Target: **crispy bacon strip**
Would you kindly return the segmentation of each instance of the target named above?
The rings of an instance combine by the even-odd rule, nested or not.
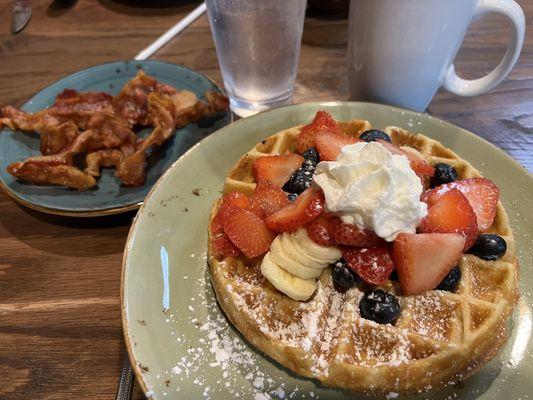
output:
[[[121,117],[131,126],[138,124],[145,126],[152,124],[148,111],[148,106],[147,99],[149,94],[153,92],[157,93],[170,95],[176,93],[176,89],[166,84],[159,82],[154,78],[145,74],[141,69],[136,76],[125,85],[119,94],[113,99],[113,105],[115,109],[115,113]]]
[[[86,150],[87,151],[94,151],[102,149],[107,149],[118,148],[128,144],[135,147],[138,140],[137,136],[126,124],[122,119],[112,114],[102,112],[98,112],[93,114],[87,125],[87,131],[94,132],[94,136]]]
[[[27,113],[11,106],[2,107],[1,112],[3,116],[0,122],[13,130],[30,131],[41,133],[45,130],[51,131],[58,126],[67,122],[85,131],[87,123],[95,112],[105,112],[110,114],[114,114],[115,110],[112,103],[114,97],[104,92],[88,92],[80,93],[72,89],[66,89],[58,95],[54,104],[45,110],[33,113]]]
[[[121,151],[114,149],[107,149],[89,153],[86,157],[86,162],[87,166],[85,172],[90,175],[95,177],[100,176],[100,172],[101,168],[119,168],[120,164],[124,157],[123,153]]]
[[[55,184],[79,190],[85,190],[96,185],[96,181],[91,175],[87,174],[75,167],[71,165],[49,163],[44,160],[28,160],[11,164],[7,169],[9,173],[16,177],[16,178],[36,183]]]
[[[62,122],[52,115],[43,112],[33,113],[26,113],[11,106],[6,106],[1,109],[3,118],[0,118],[0,128],[4,125],[8,126],[11,130],[18,130],[30,132],[37,132],[40,136],[40,147],[41,153],[45,155],[58,153],[74,140],[78,134],[77,126],[71,122]]]
[[[43,112],[53,116],[62,121],[67,120],[74,122],[80,129],[85,130],[88,122],[92,117],[94,113],[102,113],[114,114],[115,111],[112,103],[114,98],[109,94],[102,92],[85,92],[81,93],[71,89],[66,89],[57,96],[54,104]]]

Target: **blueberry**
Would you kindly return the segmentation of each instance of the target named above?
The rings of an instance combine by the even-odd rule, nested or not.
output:
[[[283,187],[284,191],[298,195],[304,191],[311,186],[313,173],[314,173],[314,168],[309,168],[305,166],[306,160],[303,166],[294,172],[290,178]]]
[[[319,161],[319,157],[317,152],[314,148],[310,148],[302,154],[305,160],[301,167],[293,173],[289,180],[285,184],[282,189],[287,192],[297,194],[297,195],[301,193],[311,186],[313,174]]]
[[[480,234],[472,248],[468,251],[473,254],[485,260],[492,261],[496,260],[500,258],[506,253],[507,247],[506,241],[500,236],[493,234]]]
[[[306,160],[310,161],[316,165],[320,161],[318,152],[317,151],[315,148],[309,148],[303,153],[302,154],[302,155],[305,159]]]
[[[400,315],[400,306],[395,296],[380,289],[374,291],[365,293],[360,301],[359,306],[360,312],[362,317],[376,322],[382,324],[394,323]]]
[[[369,142],[375,141],[379,139],[389,142],[391,142],[391,139],[389,135],[384,132],[380,130],[374,129],[370,129],[360,134],[359,139]]]
[[[448,164],[444,163],[438,163],[434,165],[435,170],[435,174],[431,181],[432,186],[438,186],[447,183],[453,182],[458,179],[458,175],[454,167]]]
[[[441,290],[450,292],[454,292],[461,279],[461,272],[460,267],[456,266],[450,270],[450,271],[436,288],[437,290]]]
[[[287,196],[289,201],[293,202],[297,199],[298,195],[294,193],[289,193]]]
[[[334,284],[335,284],[343,288],[348,289],[358,284],[362,280],[354,271],[347,267],[346,263],[344,259],[340,259],[335,263],[330,265],[332,266],[331,273]]]

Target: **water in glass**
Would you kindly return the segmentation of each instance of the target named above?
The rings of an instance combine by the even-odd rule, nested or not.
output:
[[[206,0],[207,10],[225,87],[229,96],[232,111],[241,116],[248,116],[269,108],[291,103],[299,56],[306,2],[305,0]]]

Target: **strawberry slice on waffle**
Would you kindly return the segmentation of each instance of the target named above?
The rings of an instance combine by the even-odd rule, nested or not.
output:
[[[422,233],[457,233],[461,235],[465,238],[464,251],[468,250],[475,242],[478,235],[478,228],[476,216],[467,198],[457,189],[451,189],[443,193],[436,191],[431,192],[427,197],[428,211],[428,215],[422,219],[418,229]]]
[[[318,152],[320,156],[320,161],[331,161],[335,160],[341,152],[342,147],[362,141],[359,139],[341,134],[329,132],[330,131],[323,131],[317,133],[315,139],[315,145]]]
[[[224,231],[223,227],[225,216],[234,208],[246,209],[249,205],[248,197],[242,193],[238,192],[233,192],[223,197],[218,211],[211,223],[210,227],[212,238],[212,245],[215,252],[221,256],[230,257],[235,257],[241,254],[239,248],[232,242]]]
[[[405,155],[409,161],[411,169],[420,177],[433,177],[435,172],[434,167],[421,156],[416,154],[416,152],[410,152],[405,151],[389,142],[379,139],[376,141],[383,146],[393,154],[401,155]]]
[[[296,151],[301,154],[306,150],[315,146],[315,138],[318,132],[325,132],[337,134],[340,134],[340,129],[337,123],[330,114],[324,111],[318,111],[313,120],[310,124],[303,126],[296,140]]]
[[[347,266],[357,273],[365,282],[372,284],[379,285],[385,282],[389,277],[394,267],[392,252],[390,246],[383,246],[379,247],[361,248],[357,247],[349,248],[345,247],[342,251],[343,257],[346,262]]]
[[[290,178],[293,173],[300,168],[305,160],[301,155],[290,153],[285,155],[276,155],[259,157],[255,161],[252,167],[252,171],[256,182],[268,180],[281,188]]]
[[[465,240],[462,235],[454,233],[433,233],[411,234],[401,233],[393,243],[393,257],[400,285],[404,294],[409,295],[420,294],[429,290],[435,289],[452,268],[457,265],[462,255]]]
[[[272,231],[279,232],[286,232],[293,231],[317,218],[322,213],[324,206],[324,193],[321,191],[310,188],[300,194],[295,201],[277,211],[266,218],[266,224]]]
[[[384,240],[378,236],[371,230],[358,228],[356,225],[345,223],[339,218],[333,215],[329,220],[329,233],[334,241],[338,244],[361,247],[373,247],[387,244]]]
[[[493,223],[497,210],[497,206],[499,199],[499,189],[494,182],[485,178],[470,178],[448,183],[437,187],[431,190],[434,196],[441,195],[453,189],[459,190],[467,199],[476,215],[478,227],[481,232],[488,230]]]

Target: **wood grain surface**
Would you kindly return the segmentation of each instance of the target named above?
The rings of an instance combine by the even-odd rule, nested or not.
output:
[[[121,329],[119,295],[121,258],[126,237],[133,214],[97,219],[81,220],[48,216],[19,207],[0,193],[0,399],[112,399],[115,395],[124,348]],[[197,5],[186,1],[146,2],[151,6],[141,6],[141,1],[32,1],[34,15],[25,30],[16,36],[9,33],[11,1],[0,0],[0,104],[20,104],[37,91],[55,80],[84,67],[116,60],[129,59]],[[473,98],[461,98],[442,91],[437,94],[428,112],[475,132],[506,151],[527,169],[533,170],[533,1],[519,0],[526,14],[529,31],[519,63],[507,80],[489,94]],[[347,19],[315,14],[309,14],[306,20],[295,98],[295,102],[347,99],[348,95],[345,63]],[[477,77],[490,71],[503,55],[508,41],[509,30],[502,18],[489,16],[473,24],[456,62],[460,73],[467,77]],[[204,15],[152,58],[182,64],[200,71],[220,82],[220,75],[207,19]],[[144,395],[137,389],[134,398],[141,399]]]

